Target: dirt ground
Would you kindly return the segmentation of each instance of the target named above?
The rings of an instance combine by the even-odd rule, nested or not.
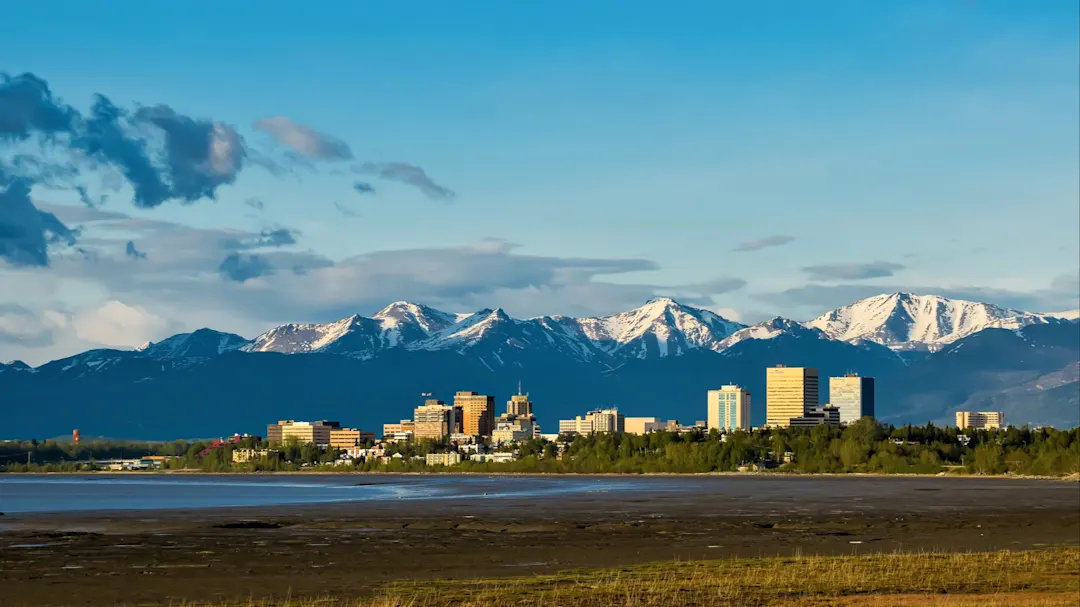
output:
[[[1005,479],[823,478],[737,482],[713,480],[673,481],[670,489],[484,500],[422,500],[203,510],[6,515],[0,518],[0,606],[175,605],[184,602],[280,597],[364,596],[388,580],[462,578],[524,575],[585,567],[613,567],[649,561],[803,554],[853,554],[896,551],[972,551],[1031,548],[1080,543],[1080,483]]]

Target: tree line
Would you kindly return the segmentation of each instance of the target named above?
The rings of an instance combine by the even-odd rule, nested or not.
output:
[[[341,451],[290,442],[274,446],[271,455],[240,464],[231,461],[234,448],[268,448],[266,442],[251,438],[200,455],[211,443],[204,441],[143,442],[93,441],[76,444],[51,441],[11,441],[0,444],[0,471],[70,472],[95,468],[91,461],[159,455],[172,456],[164,462],[164,468],[217,472],[296,471],[314,469],[361,472],[407,472],[430,471],[542,473],[698,473],[764,469],[798,473],[902,473],[931,474],[949,471],[979,474],[1063,475],[1080,473],[1080,428],[1065,430],[1021,427],[995,431],[959,430],[955,427],[882,425],[869,418],[842,427],[825,425],[809,428],[779,428],[721,434],[714,430],[677,433],[663,431],[640,435],[621,433],[563,436],[556,442],[533,438],[514,447],[521,458],[500,464],[465,461],[454,467],[427,468],[422,458],[429,453],[445,452],[452,447],[444,440],[425,440],[387,444],[385,455],[394,456],[384,463],[373,459],[343,466],[335,464]]]

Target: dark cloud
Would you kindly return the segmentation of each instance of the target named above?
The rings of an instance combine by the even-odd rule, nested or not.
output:
[[[244,282],[251,279],[273,274],[274,270],[270,263],[265,260],[260,256],[244,254],[234,252],[227,256],[221,263],[218,269],[221,276],[225,279],[236,282]]]
[[[283,115],[256,120],[253,124],[253,128],[266,132],[279,144],[289,148],[300,156],[319,160],[332,161],[350,160],[354,157],[349,147],[345,142],[326,134],[320,133],[306,126],[298,124]]]
[[[217,187],[234,182],[242,166],[245,153],[242,140],[232,128],[222,123],[194,119],[177,113],[167,105],[159,105],[138,110],[135,115],[136,120],[153,124],[163,131],[165,138],[165,165],[171,187],[172,197],[191,202],[205,198],[215,199]]]
[[[862,280],[895,276],[896,271],[904,269],[903,265],[895,263],[882,261],[863,263],[847,263],[825,264],[802,267],[802,271],[808,274],[810,280],[825,282],[829,281]]]
[[[270,229],[263,229],[258,235],[252,235],[241,237],[230,237],[222,239],[218,244],[223,248],[231,250],[243,250],[267,247],[281,247],[296,244],[296,238],[301,232],[287,228],[280,228]]]
[[[361,174],[367,174],[374,175],[382,179],[400,182],[417,187],[428,197],[434,199],[449,200],[455,198],[455,193],[451,190],[434,182],[422,168],[403,162],[393,162],[377,163],[367,162],[353,167],[354,172]]]
[[[130,258],[137,260],[143,260],[147,259],[147,255],[137,249],[133,241],[129,240],[126,244],[125,249],[125,254]]]
[[[780,246],[790,243],[794,240],[794,236],[784,235],[772,235],[761,238],[745,241],[741,243],[733,249],[734,251],[745,252],[754,251],[766,248]]]
[[[264,210],[265,206],[263,201],[257,198],[250,198],[245,201],[245,205],[258,210]]]
[[[74,109],[58,102],[53,96],[46,82],[32,74],[26,73],[12,77],[5,73],[0,72],[0,139],[25,140],[36,132],[48,136],[71,131],[78,114]]]
[[[48,246],[55,243],[76,244],[77,231],[67,227],[54,214],[37,209],[30,198],[31,182],[23,177],[11,177],[0,171],[0,258],[13,266],[49,266]]]
[[[352,185],[354,190],[361,194],[375,194],[375,189],[370,183],[364,182],[356,182]]]
[[[358,216],[357,212],[337,202],[334,202],[333,205],[343,216],[353,218]]]

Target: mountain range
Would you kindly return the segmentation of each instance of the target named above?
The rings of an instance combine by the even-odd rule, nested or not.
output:
[[[750,327],[667,298],[654,299],[639,308],[609,316],[578,318],[562,316],[516,319],[497,308],[459,315],[408,302],[394,302],[371,317],[356,315],[326,324],[285,324],[252,339],[207,329],[177,335],[133,350],[96,349],[33,368],[19,362],[0,364],[0,400],[9,437],[54,436],[78,427],[81,433],[143,439],[214,436],[236,432],[262,433],[267,423],[281,419],[334,419],[370,430],[408,416],[427,391],[449,400],[456,389],[495,394],[499,409],[521,379],[533,398],[543,428],[554,431],[558,420],[600,405],[617,405],[626,414],[692,421],[705,418],[705,390],[727,383],[741,383],[753,392],[754,424],[764,422],[765,368],[778,364],[819,367],[823,378],[853,372],[877,377],[877,417],[889,423],[950,423],[955,409],[1002,410],[1009,422],[1075,427],[1080,423],[1080,328],[1075,315],[1034,313],[930,295],[894,293],[863,299],[805,323],[777,317]],[[828,401],[827,381],[822,380],[822,402]]]

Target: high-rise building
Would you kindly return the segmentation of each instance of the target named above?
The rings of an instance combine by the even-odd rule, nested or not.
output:
[[[742,430],[749,431],[751,427],[751,395],[749,391],[737,385],[724,385],[720,390],[709,390],[707,394],[707,426],[709,430],[716,429],[721,431],[730,430]]]
[[[956,424],[959,429],[973,429],[980,430],[999,429],[1005,426],[1004,412],[981,412],[959,411],[956,414]]]
[[[460,407],[463,415],[463,421],[461,432],[472,435],[490,436],[494,429],[494,397],[467,391],[460,391],[455,394],[454,401],[454,407]]]
[[[780,365],[767,369],[766,410],[767,425],[785,427],[789,425],[792,418],[802,417],[809,409],[819,404],[819,376],[817,368],[787,367]]]
[[[519,382],[517,394],[512,396],[507,403],[507,414],[515,416],[533,416],[533,408],[532,403],[527,395],[521,393],[521,386]]]
[[[846,424],[851,423],[863,417],[875,417],[875,380],[871,377],[861,377],[856,374],[849,374],[842,377],[829,377],[829,385],[830,405],[840,410],[840,424]]]
[[[454,432],[455,426],[455,407],[446,405],[442,400],[428,399],[425,404],[414,409],[414,437],[418,439],[425,438],[440,439]]]

